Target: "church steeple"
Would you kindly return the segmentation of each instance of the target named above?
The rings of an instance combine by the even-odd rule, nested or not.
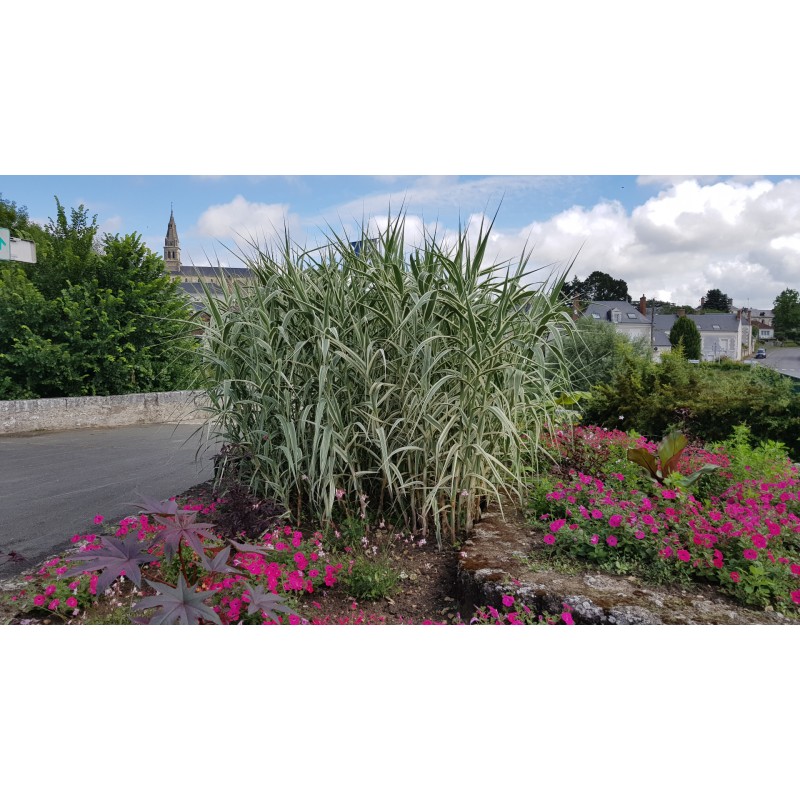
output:
[[[164,259],[167,272],[172,273],[180,272],[181,268],[181,260],[179,240],[173,212],[171,206],[171,212],[167,232],[165,239],[164,254]]]

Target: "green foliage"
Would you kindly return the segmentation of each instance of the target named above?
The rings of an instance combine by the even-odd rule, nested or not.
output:
[[[669,340],[673,348],[681,347],[684,358],[692,360],[699,360],[701,356],[701,335],[694,321],[685,316],[680,316],[673,325],[670,331]]]
[[[733,480],[742,481],[758,476],[767,481],[777,481],[789,469],[789,456],[787,446],[780,442],[769,440],[754,443],[750,427],[743,424],[734,426],[732,434],[725,440],[715,446],[712,450],[725,454],[731,463],[724,470]]]
[[[576,277],[570,282],[564,285],[564,292],[567,297],[577,297],[583,302],[608,300],[609,301],[622,301],[631,302],[627,284],[624,280],[614,278],[606,273],[595,270],[586,279],[582,281]]]
[[[611,382],[595,388],[590,402],[584,410],[584,421],[589,424],[643,431],[649,438],[657,438],[678,425],[690,438],[706,441],[723,441],[731,435],[736,425],[747,424],[757,440],[772,440],[785,444],[794,459],[800,456],[800,395],[793,393],[791,380],[771,370],[757,369],[733,362],[722,365],[707,363],[692,365],[676,353],[663,355],[661,363],[649,363],[627,358]]]
[[[729,312],[732,302],[731,298],[719,289],[710,289],[703,299],[703,310],[708,311]]]
[[[344,239],[332,235],[327,248],[314,252],[298,251],[287,238],[281,252],[256,250],[248,260],[255,279],[249,290],[223,287],[222,297],[206,296],[211,318],[205,327],[201,354],[210,378],[210,411],[225,440],[250,455],[239,467],[255,494],[274,497],[300,521],[305,512],[325,525],[334,524],[340,498],[350,498],[354,514],[402,518],[414,534],[435,531],[438,542],[473,524],[481,496],[503,503],[524,493],[524,471],[539,447],[539,434],[561,413],[557,398],[571,388],[563,353],[563,334],[572,324],[559,299],[563,278],[535,284],[524,253],[517,267],[483,263],[490,230],[481,230],[474,244],[463,231],[451,249],[430,236],[410,253],[404,242],[403,218],[396,218],[376,241],[364,232],[359,253]]]
[[[774,326],[776,336],[782,339],[797,339],[800,335],[800,293],[796,290],[787,288],[777,296],[774,303]]]
[[[342,581],[350,595],[359,601],[370,600],[377,600],[390,597],[396,587],[399,577],[398,571],[384,558],[374,559],[364,555],[359,555],[353,562],[349,571]]]
[[[82,206],[69,216],[57,201],[58,213],[42,233],[48,246],[37,247],[38,264],[13,265],[0,271],[0,399],[117,394],[187,388],[193,381],[196,348],[188,327],[190,310],[173,281],[164,274],[163,261],[144,246],[139,235],[105,236],[100,247],[96,247],[96,223]],[[20,224],[27,220],[17,212]]]
[[[618,331],[615,326],[599,320],[583,317],[575,323],[574,329],[564,336],[563,348],[564,360],[569,364],[574,389],[578,391],[588,391],[595,385],[610,382],[617,371],[627,358],[649,361],[651,357],[650,343],[646,340],[639,338],[631,339]]]

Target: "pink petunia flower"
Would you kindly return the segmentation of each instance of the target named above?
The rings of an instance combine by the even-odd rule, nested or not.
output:
[[[688,550],[682,549],[677,550],[677,557],[682,561],[686,562],[691,559],[691,555]]]
[[[591,543],[596,545],[599,541],[599,535],[596,534],[591,537]]]
[[[663,499],[674,499],[678,496],[675,491],[668,489],[664,489],[661,493]]]
[[[743,557],[748,560],[758,560],[758,555],[757,551],[748,548],[743,551]]]
[[[514,602],[514,597],[510,595],[502,595],[502,604],[507,607],[513,606]]]
[[[612,527],[618,527],[622,524],[623,520],[621,515],[616,514],[609,517],[608,524]]]
[[[45,605],[44,604],[46,600],[46,599],[44,595],[39,594],[34,597],[34,605],[39,606]]]
[[[96,515],[93,520],[94,524],[98,525],[102,523],[104,519],[104,515]]]
[[[800,604],[800,589],[791,592],[790,594],[791,600],[797,604]]]
[[[556,537],[551,534],[544,534],[543,539],[544,543],[548,545],[554,545],[556,541]]]
[[[762,549],[766,547],[767,541],[763,535],[759,534],[751,534],[751,540],[753,544],[756,549]]]
[[[77,598],[73,596],[71,596],[65,601],[67,606],[71,608],[76,608],[78,604]]]
[[[549,527],[551,532],[554,533],[558,532],[566,523],[566,519],[559,519],[552,522]]]
[[[637,530],[634,535],[636,539],[640,540],[645,538],[645,532],[641,530]]]
[[[571,614],[569,611],[566,611],[561,613],[561,618],[564,623],[568,625],[573,625],[575,624]]]
[[[606,539],[606,543],[611,547],[616,547],[618,543],[618,541],[617,537],[613,535],[609,535]]]
[[[730,574],[730,576],[731,580],[735,583],[739,583],[740,581],[740,577],[738,572],[734,571],[733,570]]]

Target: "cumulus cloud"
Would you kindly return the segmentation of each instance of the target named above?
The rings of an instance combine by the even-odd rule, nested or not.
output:
[[[244,196],[238,195],[228,203],[211,206],[202,213],[197,221],[195,234],[220,239],[228,239],[235,238],[247,241],[268,241],[281,234],[285,225],[289,226],[290,231],[299,229],[299,220],[297,215],[290,213],[288,204],[271,204],[248,201]]]
[[[518,232],[505,232],[494,246],[507,258],[528,236],[534,246],[533,257],[539,264],[562,263],[580,251],[572,273],[584,278],[595,268],[627,281],[632,296],[640,295],[696,305],[708,289],[719,288],[734,299],[734,304],[770,308],[775,297],[788,285],[796,284],[800,273],[800,236],[797,232],[797,221],[800,217],[800,179],[788,179],[776,183],[760,178],[748,183],[737,179],[704,184],[694,178],[679,180],[629,213],[619,202],[601,202],[589,208],[575,206],[544,221],[535,221]]]

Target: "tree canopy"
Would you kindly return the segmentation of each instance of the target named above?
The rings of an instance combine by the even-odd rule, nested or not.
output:
[[[703,299],[703,310],[708,311],[728,312],[732,304],[732,300],[729,296],[725,294],[719,289],[712,289],[708,291]]]
[[[699,360],[701,356],[701,335],[694,321],[685,316],[680,316],[673,325],[670,331],[669,338],[671,344],[673,348],[681,347],[685,358],[693,360]]]
[[[0,399],[117,394],[188,388],[194,363],[193,342],[187,323],[192,313],[174,281],[165,274],[163,260],[145,247],[137,233],[103,237],[98,242],[96,221],[82,205],[68,215],[56,197],[57,215],[43,229],[30,222],[25,208],[0,198],[0,219],[12,222],[14,231],[39,237],[36,265],[11,262],[0,271]]]
[[[631,302],[627,284],[624,280],[614,278],[606,273],[595,270],[583,282],[576,276],[572,281],[565,283],[564,290],[567,297],[571,298],[577,296],[583,302],[607,300],[612,301],[622,301]]]
[[[797,339],[800,335],[800,295],[797,290],[787,288],[776,297],[774,305],[774,328],[777,336],[786,339]]]

